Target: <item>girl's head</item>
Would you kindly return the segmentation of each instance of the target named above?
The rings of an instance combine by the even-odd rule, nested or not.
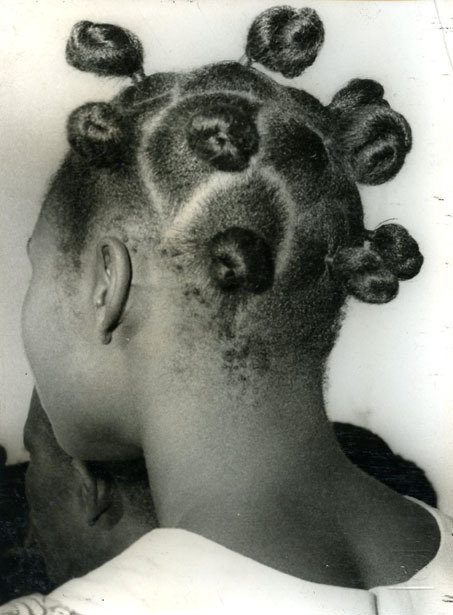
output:
[[[279,7],[263,12],[251,26],[246,47],[247,61],[214,64],[186,73],[143,74],[143,48],[134,35],[118,27],[81,22],[74,27],[67,48],[67,61],[79,69],[105,75],[130,76],[134,83],[109,102],[88,103],[75,110],[68,119],[69,154],[52,180],[30,247],[34,273],[24,309],[24,339],[42,400],[64,447],[83,456],[108,457],[132,454],[139,438],[143,394],[156,412],[187,408],[196,402],[210,406],[215,398],[250,404],[269,378],[311,376],[321,383],[323,364],[335,340],[341,309],[348,294],[368,303],[384,303],[396,297],[399,281],[416,275],[423,261],[416,243],[400,225],[388,224],[370,232],[364,228],[362,207],[356,183],[380,184],[397,174],[411,145],[410,129],[404,118],[389,107],[380,85],[370,80],[352,80],[326,107],[306,92],[279,84],[251,65],[256,62],[292,78],[313,62],[325,36],[322,25],[314,10]],[[77,397],[77,412],[68,416]]]

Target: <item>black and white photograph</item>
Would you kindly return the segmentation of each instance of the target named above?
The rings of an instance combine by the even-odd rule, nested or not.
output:
[[[0,615],[170,615],[303,613],[307,615],[453,615],[453,186],[452,181],[453,1],[445,0],[0,0],[2,148],[0,158]]]

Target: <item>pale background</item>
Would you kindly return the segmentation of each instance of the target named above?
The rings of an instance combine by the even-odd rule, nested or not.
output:
[[[452,146],[452,68],[447,51],[453,35],[453,3],[448,1],[360,2],[286,0],[291,5],[316,7],[326,27],[326,41],[316,62],[294,83],[319,97],[325,104],[351,77],[369,77],[381,82],[393,107],[404,114],[413,128],[414,148],[398,177],[382,186],[361,189],[369,229],[390,217],[405,225],[418,240],[426,260],[421,275],[402,285],[398,298],[386,306],[373,306],[351,301],[339,342],[332,356],[326,392],[330,417],[363,425],[382,435],[395,451],[417,462],[427,473],[440,495],[440,507],[453,514],[453,279],[450,263],[453,259]],[[70,111],[87,100],[106,100],[122,86],[123,80],[106,80],[74,70],[64,63],[64,45],[72,24],[81,19],[117,23],[137,32],[146,50],[146,71],[180,70],[213,61],[239,58],[243,53],[248,25],[261,10],[279,1],[226,0],[172,1],[0,0],[0,38],[1,58],[0,109],[2,120],[0,236],[0,443],[7,445],[10,463],[23,458],[22,431],[33,381],[22,348],[20,334],[20,309],[30,273],[24,247],[34,225],[49,174],[55,170],[65,150],[65,119]]]

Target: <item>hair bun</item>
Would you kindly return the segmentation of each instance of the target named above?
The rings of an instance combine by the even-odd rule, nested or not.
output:
[[[297,10],[288,6],[280,6],[271,8],[261,13],[254,21],[249,29],[246,48],[246,54],[251,62],[259,62],[268,69],[279,72],[285,77],[293,78],[299,75],[309,66],[313,63],[324,41],[324,30],[323,25],[316,11],[310,8],[304,8]]]
[[[376,304],[387,303],[397,295],[398,289],[398,278],[389,270],[381,257],[375,251],[362,247],[348,247],[338,251],[331,261],[331,267],[334,273],[344,284],[349,294],[364,302]]]
[[[121,118],[116,110],[109,103],[88,103],[74,110],[68,118],[67,128],[68,140],[72,148],[80,155],[91,162],[100,166],[104,166],[118,159],[123,152],[125,137]]]
[[[370,79],[353,79],[334,96],[329,106],[329,108],[335,111],[349,111],[353,109],[364,105],[381,103],[384,95],[384,89],[382,85],[375,81]]]
[[[142,71],[143,59],[143,48],[137,37],[129,31],[114,25],[106,24],[97,24],[87,21],[80,21],[73,26],[66,48],[66,59],[69,64],[82,71],[92,72],[102,76],[130,76]]]
[[[339,126],[336,132],[336,147],[340,147],[340,153],[352,178],[359,183],[377,185],[389,180],[400,170],[411,147],[411,133],[409,125],[403,116],[395,112],[386,104],[379,105],[367,105],[358,108],[340,118]]]
[[[231,291],[243,290],[257,294],[264,292],[272,286],[274,274],[274,264],[271,249],[265,240],[253,231],[236,227],[232,227],[218,234],[212,239],[210,248],[211,258],[211,276],[218,287],[224,291]]]
[[[254,111],[247,101],[207,101],[205,108],[200,109],[191,120],[187,129],[187,140],[189,145],[198,157],[221,171],[241,171],[248,167],[250,157],[258,151],[259,137],[254,118]]]
[[[416,241],[403,226],[396,224],[386,224],[381,226],[374,231],[369,233],[369,237],[371,241],[372,248],[377,251],[384,261],[388,269],[393,273],[401,280],[407,280],[412,278],[419,273],[424,260]]]

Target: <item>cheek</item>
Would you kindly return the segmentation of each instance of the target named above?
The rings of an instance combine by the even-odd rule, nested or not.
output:
[[[55,424],[61,425],[61,415],[66,407],[64,380],[64,363],[62,356],[58,357],[58,336],[55,327],[48,323],[50,319],[48,318],[47,307],[34,288],[30,287],[23,305],[22,316],[22,334],[26,355],[33,374],[35,384],[41,403],[49,418],[58,438],[59,434]],[[39,464],[35,462],[29,466],[27,473],[27,493],[39,504],[45,500],[48,489],[45,479],[39,471]]]
[[[60,320],[57,315],[56,300],[55,294],[52,289],[32,280],[23,304],[22,313],[22,336],[26,355],[31,368],[42,404],[47,409],[52,393],[56,391],[61,380],[61,375],[64,370],[63,349],[62,338],[59,328]]]
[[[36,363],[35,359],[37,342],[36,337],[37,328],[35,324],[37,307],[35,287],[33,281],[31,281],[24,300],[22,308],[21,322],[22,336],[24,346],[27,357],[31,367]]]
[[[48,349],[53,347],[57,339],[57,332],[58,320],[56,316],[58,301],[55,287],[43,275],[34,274],[29,285],[22,307],[22,336],[27,357],[32,367],[37,366],[48,357]]]

